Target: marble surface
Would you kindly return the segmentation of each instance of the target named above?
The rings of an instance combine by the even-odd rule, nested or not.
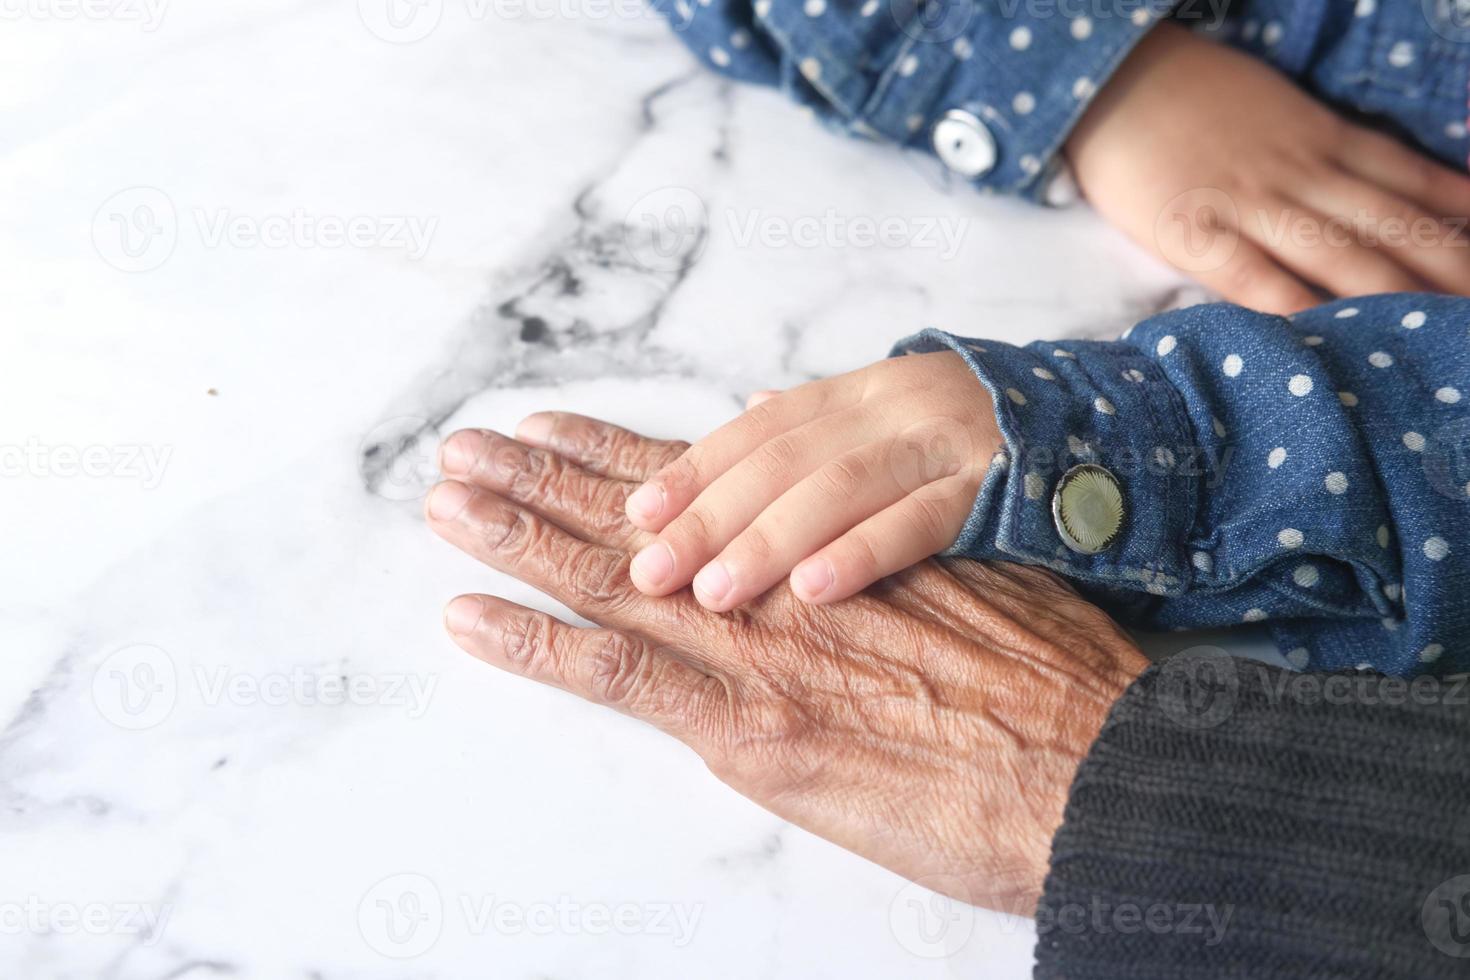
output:
[[[1028,977],[1034,936],[1029,922],[946,906],[884,871],[776,819],[718,784],[690,752],[644,726],[471,662],[440,633],[442,602],[470,588],[553,609],[551,602],[457,554],[426,531],[419,513],[437,436],[465,424],[508,428],[533,408],[579,409],[665,436],[695,437],[734,413],[747,391],[854,368],[883,355],[892,340],[929,324],[1004,339],[1110,334],[1180,297],[1178,281],[1082,209],[1052,214],[972,194],[923,158],[831,135],[772,92],[732,88],[700,71],[658,21],[620,0],[253,0],[248,5],[188,0],[25,1],[6,5],[0,44],[0,505],[8,560],[0,564],[4,667],[0,685],[0,976],[33,978]]]

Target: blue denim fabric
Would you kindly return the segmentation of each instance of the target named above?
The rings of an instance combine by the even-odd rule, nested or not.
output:
[[[957,350],[991,394],[1006,449],[989,471],[969,520],[950,553],[1046,566],[1069,578],[1123,623],[1162,631],[1263,621],[1294,665],[1325,670],[1369,665],[1395,675],[1470,669],[1470,300],[1428,295],[1396,294],[1332,303],[1286,319],[1219,303],[1153,316],[1115,342],[1036,342],[1023,348],[928,331],[899,343],[894,354]],[[1090,557],[1067,549],[1056,531],[1050,505],[1057,479],[1072,466],[1089,460],[1108,468],[1122,484],[1127,514],[1119,541]]]
[[[1470,156],[1470,138],[1466,131],[1470,90],[1470,4],[1462,0],[1248,0],[1237,2],[1219,28],[1219,37],[1238,48],[1264,58],[1324,100],[1346,111],[1385,123],[1448,164],[1464,169]]]
[[[1470,85],[1470,5],[1461,0],[945,0],[650,0],[701,61],[740,80],[779,85],[829,123],[850,133],[932,152],[931,129],[947,110],[962,108],[985,122],[998,147],[995,167],[972,181],[981,190],[1017,194],[1036,201],[1067,200],[1049,193],[1067,168],[1058,151],[1091,100],[1134,46],[1161,17],[1171,17],[1271,62],[1306,87],[1348,113],[1374,116],[1450,164],[1464,168],[1470,148],[1465,126]]]

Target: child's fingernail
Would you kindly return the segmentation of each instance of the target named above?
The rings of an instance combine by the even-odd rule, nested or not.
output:
[[[634,557],[630,565],[630,572],[634,579],[651,588],[657,588],[669,579],[674,569],[674,558],[667,544],[656,541],[643,549]]]
[[[720,562],[711,562],[697,574],[693,582],[693,587],[697,595],[708,605],[719,604],[731,590],[731,579],[725,567]]]
[[[818,598],[832,586],[834,579],[833,568],[826,558],[814,558],[806,561],[796,567],[792,574],[793,585],[800,598],[811,600]]]
[[[646,521],[650,521],[656,519],[662,511],[664,503],[664,496],[662,490],[654,484],[644,484],[631,494],[627,501],[627,509],[630,517]]]

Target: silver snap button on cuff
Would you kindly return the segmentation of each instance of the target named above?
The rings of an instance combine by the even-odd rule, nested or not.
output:
[[[1059,481],[1052,499],[1052,513],[1057,532],[1064,544],[1074,552],[1090,555],[1104,551],[1117,540],[1125,520],[1125,503],[1119,481],[1108,469],[1095,464],[1082,464],[1069,469]]]
[[[994,137],[984,123],[970,112],[955,109],[947,111],[935,125],[932,132],[932,143],[939,158],[949,169],[967,178],[974,178],[984,175],[994,168],[998,155]]]

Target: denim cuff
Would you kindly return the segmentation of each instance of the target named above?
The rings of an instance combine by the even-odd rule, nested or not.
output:
[[[1057,152],[1093,98],[1138,41],[1175,7],[1175,0],[1123,0],[1105,10],[1080,4],[977,4],[969,0],[931,0],[920,5],[902,0],[875,0],[839,10],[837,0],[776,0],[753,5],[758,26],[777,43],[788,61],[856,133],[936,152],[934,127],[949,111],[960,110],[977,119],[996,148],[993,164],[971,180],[978,187],[1049,203],[1066,203],[1072,195],[1058,192],[1068,173]]]
[[[1022,347],[960,338],[938,330],[927,330],[898,342],[890,356],[951,350],[959,354],[990,393],[1005,449],[994,458],[962,533],[946,554],[1046,566],[1069,578],[1164,596],[1180,596],[1189,588],[1193,572],[1187,546],[1197,514],[1206,467],[1183,402],[1154,359],[1125,342],[1038,342]],[[1072,467],[1086,463],[1101,465],[1117,479],[1124,501],[1124,520],[1116,539],[1099,554],[1084,554],[1067,547],[1054,522],[1052,500],[1059,481]]]

